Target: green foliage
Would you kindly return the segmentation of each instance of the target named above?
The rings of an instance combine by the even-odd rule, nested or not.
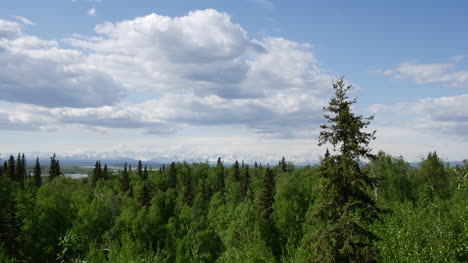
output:
[[[328,151],[321,163],[319,174],[324,180],[319,192],[319,199],[317,199],[316,209],[309,220],[314,225],[310,238],[305,241],[310,244],[311,258],[307,261],[316,262],[372,262],[376,261],[377,252],[374,243],[377,237],[370,231],[369,226],[377,220],[380,211],[376,203],[369,195],[368,191],[373,185],[373,181],[360,166],[359,162],[360,158],[373,158],[368,145],[374,138],[375,131],[368,133],[363,131],[369,124],[372,117],[366,118],[354,114],[350,108],[357,100],[349,100],[346,93],[352,86],[346,86],[343,78],[339,78],[333,85],[335,93],[328,106],[324,108],[325,112],[324,116],[327,120],[328,124],[321,125],[322,130],[319,139],[319,145],[330,143],[335,151],[339,151],[337,155],[330,155]]]
[[[424,159],[419,168],[412,168],[401,158],[396,158],[382,152],[365,167],[345,158],[329,154],[318,167],[295,167],[283,159],[274,167],[240,165],[224,166],[220,159],[213,167],[206,163],[172,163],[167,169],[149,170],[142,164],[142,174],[132,173],[126,164],[122,170],[114,173],[101,168],[101,175],[95,182],[68,178],[60,176],[37,185],[35,178],[24,180],[24,186],[8,177],[9,163],[2,170],[0,180],[0,234],[0,262],[110,262],[295,262],[328,261],[312,248],[319,244],[332,244],[343,248],[348,237],[354,238],[347,245],[359,243],[374,245],[375,260],[386,262],[466,262],[468,257],[468,192],[466,186],[467,164],[448,168],[431,154],[428,162]],[[374,202],[367,207],[362,207],[363,201],[377,194],[378,205],[392,212],[379,214],[381,220],[370,225]],[[378,184],[373,180],[356,188],[348,188],[352,179],[345,176],[351,172],[377,179]],[[362,196],[345,198],[339,195],[344,191]],[[339,256],[335,261],[352,261],[353,257]],[[433,185],[433,199],[428,198],[427,188]],[[16,179],[17,160],[13,159],[13,171]],[[374,234],[379,238],[375,243]],[[444,179],[439,181],[427,178]]]

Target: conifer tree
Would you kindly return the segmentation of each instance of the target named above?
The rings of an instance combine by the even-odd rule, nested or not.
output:
[[[24,182],[26,175],[26,162],[23,153],[23,157],[19,152],[17,157],[16,164],[16,170],[15,172],[16,176],[16,181],[19,182],[20,186],[22,187],[24,186]]]
[[[49,159],[51,159],[49,171],[49,179],[50,181],[57,177],[61,175],[61,172],[59,160],[56,159],[56,157],[55,152],[52,157]]]
[[[142,178],[143,180],[147,180],[149,176],[148,175],[147,165],[145,163],[144,169],[142,174]]]
[[[144,167],[143,173],[142,171],[143,186],[139,194],[139,201],[141,206],[143,207],[147,207],[150,203],[151,199],[150,190],[150,183],[148,179],[148,172],[146,164]]]
[[[169,167],[167,182],[169,188],[175,189],[177,186],[177,172],[176,167],[174,162],[172,162]]]
[[[242,190],[242,196],[245,200],[247,198],[248,194],[251,189],[250,188],[251,180],[250,176],[249,167],[247,164],[243,169],[243,173],[244,173],[243,177]]]
[[[272,209],[274,201],[275,180],[274,179],[273,173],[269,166],[264,171],[263,181],[261,193],[260,198],[260,202],[259,211],[262,218],[266,220],[269,220],[273,210]]]
[[[102,174],[102,178],[105,180],[108,180],[109,178],[109,173],[108,169],[107,164],[105,164],[103,170]]]
[[[221,193],[224,193],[225,185],[224,171],[224,167],[222,161],[221,162],[221,157],[218,157],[217,161],[217,165],[216,169],[218,181],[219,182],[218,189]]]
[[[140,175],[140,178],[143,177],[143,169],[142,162],[143,161],[139,160],[137,166],[137,173],[139,177]]]
[[[236,160],[233,166],[233,178],[234,182],[239,182],[240,178],[240,171],[239,162]]]
[[[42,185],[41,170],[39,159],[37,156],[36,161],[36,163],[35,163],[33,175],[34,179],[34,185],[37,185],[35,186],[40,187]]]
[[[96,161],[94,170],[93,171],[92,181],[92,185],[95,186],[98,180],[102,178],[103,178],[102,173],[101,165],[100,161]]]
[[[130,190],[130,184],[129,173],[127,169],[127,162],[125,162],[124,167],[123,174],[121,180],[121,190],[124,194],[125,193]]]
[[[321,162],[320,175],[324,180],[317,202],[317,207],[309,221],[315,228],[309,240],[312,254],[310,262],[376,262],[376,248],[374,244],[376,237],[369,229],[370,225],[378,219],[379,209],[369,193],[373,185],[373,179],[362,170],[359,164],[360,158],[374,158],[368,145],[375,137],[375,132],[366,132],[362,130],[367,128],[373,118],[356,115],[351,111],[351,106],[356,103],[356,99],[350,100],[346,94],[352,86],[346,85],[343,78],[339,78],[333,85],[335,93],[331,99],[328,106],[324,108],[324,116],[328,123],[321,126],[322,130],[319,137],[319,146],[330,143],[337,154],[332,155],[327,151],[326,156]]]
[[[28,177],[29,177],[29,175],[27,171],[27,168],[26,161],[24,153],[23,153],[21,157],[22,165],[22,172],[25,178]]]
[[[280,170],[283,172],[286,172],[287,170],[287,166],[284,155],[279,163]]]
[[[14,158],[13,155],[10,155],[7,165],[7,169],[6,169],[8,177],[13,181],[16,181],[17,176],[16,175],[16,171],[15,166],[16,168],[16,163]]]

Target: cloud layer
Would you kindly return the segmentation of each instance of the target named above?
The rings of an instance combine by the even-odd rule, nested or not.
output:
[[[26,25],[0,19],[0,63],[8,66],[0,74],[0,90],[3,101],[25,103],[14,111],[3,109],[3,123],[10,123],[10,128],[28,126],[37,129],[63,125],[79,125],[83,127],[101,127],[135,129],[149,133],[171,133],[185,126],[237,125],[252,131],[273,136],[292,137],[308,135],[319,126],[321,109],[330,91],[331,76],[318,66],[318,62],[312,53],[310,45],[279,38],[252,39],[241,26],[232,22],[229,15],[210,9],[192,12],[182,17],[170,17],[154,14],[114,23],[109,22],[96,25],[94,36],[75,36],[64,40],[71,48],[63,48],[62,41],[43,40],[35,36],[23,34],[22,27]]]

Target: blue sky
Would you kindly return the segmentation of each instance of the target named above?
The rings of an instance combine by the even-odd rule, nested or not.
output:
[[[468,140],[468,29],[467,4],[462,1],[281,1],[255,0],[225,1],[156,1],[66,0],[44,1],[3,0],[0,9],[0,62],[7,67],[0,75],[0,132],[3,154],[11,152],[77,154],[89,153],[110,156],[122,156],[147,159],[157,157],[180,159],[214,159],[219,155],[228,159],[260,160],[270,162],[284,156],[299,163],[318,159],[324,150],[317,146],[318,125],[322,122],[321,109],[331,95],[331,80],[342,74],[355,88],[351,94],[358,97],[357,113],[377,115],[372,127],[377,130],[377,138],[372,147],[416,162],[430,151],[436,150],[446,159],[459,160],[467,158]]]

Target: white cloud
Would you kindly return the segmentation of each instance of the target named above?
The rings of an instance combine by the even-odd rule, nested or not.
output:
[[[455,71],[453,70],[464,57],[462,56],[457,56],[452,58],[450,62],[446,63],[418,64],[419,63],[410,62],[402,63],[394,69],[378,71],[383,74],[391,76],[398,79],[406,79],[414,81],[421,84],[428,83],[446,83],[455,88],[468,88],[468,71]]]
[[[115,103],[123,97],[124,93],[119,84],[103,71],[96,68],[96,66],[88,63],[86,55],[77,50],[60,48],[58,42],[41,40],[35,36],[25,35],[22,31],[20,25],[15,22],[0,20],[0,64],[5,65],[0,72],[0,91],[2,95],[1,100],[26,103],[52,107],[62,106],[75,107],[81,107],[98,106]]]
[[[0,40],[4,39],[8,39],[16,37],[22,34],[21,27],[18,23],[11,21],[4,20],[0,19]]]
[[[320,68],[309,44],[302,44],[282,38],[251,39],[241,26],[232,22],[228,14],[209,9],[191,12],[184,17],[168,17],[155,14],[115,23],[106,23],[95,26],[96,36],[88,37],[76,35],[66,41],[75,48],[64,49],[60,47],[60,42],[42,40],[36,37],[23,34],[20,27],[15,31],[15,24],[9,25],[14,36],[0,41],[0,62],[8,66],[0,75],[0,90],[4,95],[1,100],[38,105],[39,107],[25,109],[26,114],[38,114],[45,117],[40,124],[31,121],[33,127],[45,126],[76,125],[83,127],[100,127],[137,130],[148,133],[171,133],[183,127],[229,125],[270,136],[299,137],[314,135],[321,120],[321,108],[330,92],[331,76]],[[144,98],[131,102],[132,97]]]
[[[96,10],[93,6],[93,8],[89,9],[87,13],[89,16],[96,16]]]
[[[421,99],[415,102],[403,102],[392,105],[371,105],[370,110],[375,113],[398,114],[402,115],[409,114],[416,116],[415,118],[403,123],[406,126],[424,132],[431,132],[435,131],[450,135],[456,136],[468,141],[468,135],[466,131],[468,128],[468,95],[457,95],[459,96]]]

